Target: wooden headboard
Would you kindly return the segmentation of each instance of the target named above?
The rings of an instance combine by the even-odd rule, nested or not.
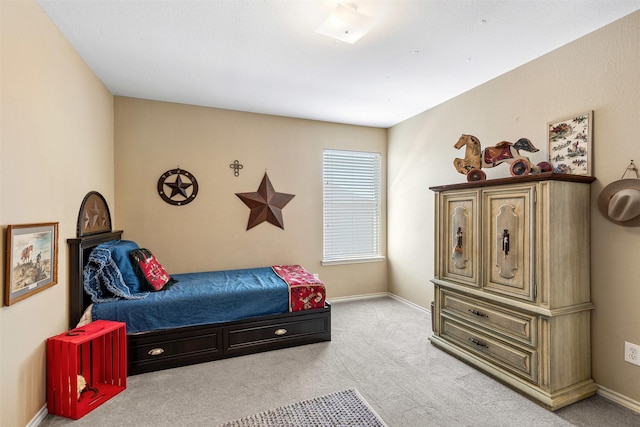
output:
[[[78,217],[76,238],[66,239],[69,246],[69,328],[75,328],[85,310],[91,303],[90,297],[84,292],[83,281],[83,269],[93,248],[102,243],[121,239],[122,231],[112,231],[110,212],[105,199],[101,194],[95,191],[90,191],[84,198],[81,204]]]
[[[66,239],[69,246],[69,314],[69,328],[75,328],[85,310],[91,303],[91,297],[84,292],[83,279],[83,271],[92,249],[98,245],[109,241],[121,239],[123,231],[119,230],[117,231],[110,231],[78,238]]]

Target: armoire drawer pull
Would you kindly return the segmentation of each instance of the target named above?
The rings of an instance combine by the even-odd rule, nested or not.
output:
[[[283,335],[287,334],[287,330],[283,328],[279,329],[278,328],[275,332],[275,335],[279,336],[283,336]]]
[[[474,344],[480,347],[488,348],[488,345],[474,338],[469,338],[469,342],[470,341]]]
[[[160,348],[155,348],[148,351],[148,354],[152,356],[156,356],[160,355],[164,353],[164,349]]]
[[[469,309],[468,311],[473,314],[479,317],[489,318],[488,317],[488,315],[479,311],[478,311],[474,309]]]

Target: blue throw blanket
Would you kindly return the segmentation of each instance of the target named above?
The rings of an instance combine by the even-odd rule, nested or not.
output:
[[[104,319],[125,322],[128,333],[133,333],[196,325],[208,324],[232,321],[262,315],[285,313],[289,311],[289,286],[268,267],[261,268],[181,274],[171,275],[179,281],[166,291],[150,293],[145,299],[125,299],[94,304],[92,311],[92,320]]]
[[[121,299],[142,299],[147,297],[148,293],[132,293],[124,281],[121,272],[113,258],[109,249],[98,246],[93,249],[88,259],[88,262],[83,271],[83,285],[86,293],[91,296],[92,302],[97,303],[115,301]]]

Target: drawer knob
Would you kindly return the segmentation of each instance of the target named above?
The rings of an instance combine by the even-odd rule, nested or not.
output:
[[[160,355],[164,353],[164,349],[160,348],[155,348],[148,351],[148,354],[152,356],[156,356]]]
[[[275,335],[279,336],[283,336],[283,335],[287,334],[288,331],[286,329],[282,328],[281,329],[277,329],[275,332]]]
[[[469,338],[469,342],[470,341],[474,344],[480,347],[488,348],[488,345],[474,338]]]
[[[469,309],[468,311],[473,314],[480,317],[488,318],[488,315],[479,311],[478,311],[474,309]]]

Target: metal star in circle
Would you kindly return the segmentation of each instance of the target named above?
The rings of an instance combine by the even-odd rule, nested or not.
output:
[[[243,193],[235,193],[250,209],[250,214],[247,227],[247,231],[265,221],[266,221],[284,230],[282,213],[281,210],[295,196],[290,194],[280,193],[276,192],[271,183],[266,172],[257,192]]]
[[[161,175],[157,184],[157,189],[158,193],[163,200],[171,205],[180,206],[186,205],[194,200],[198,192],[198,184],[194,175],[183,169],[177,168],[168,171]],[[169,178],[175,175],[173,182],[168,181]]]
[[[172,183],[164,183],[172,189],[169,197],[172,198],[179,193],[186,198],[187,194],[186,189],[193,185],[190,183],[183,183],[180,175],[178,173],[176,180]]]

